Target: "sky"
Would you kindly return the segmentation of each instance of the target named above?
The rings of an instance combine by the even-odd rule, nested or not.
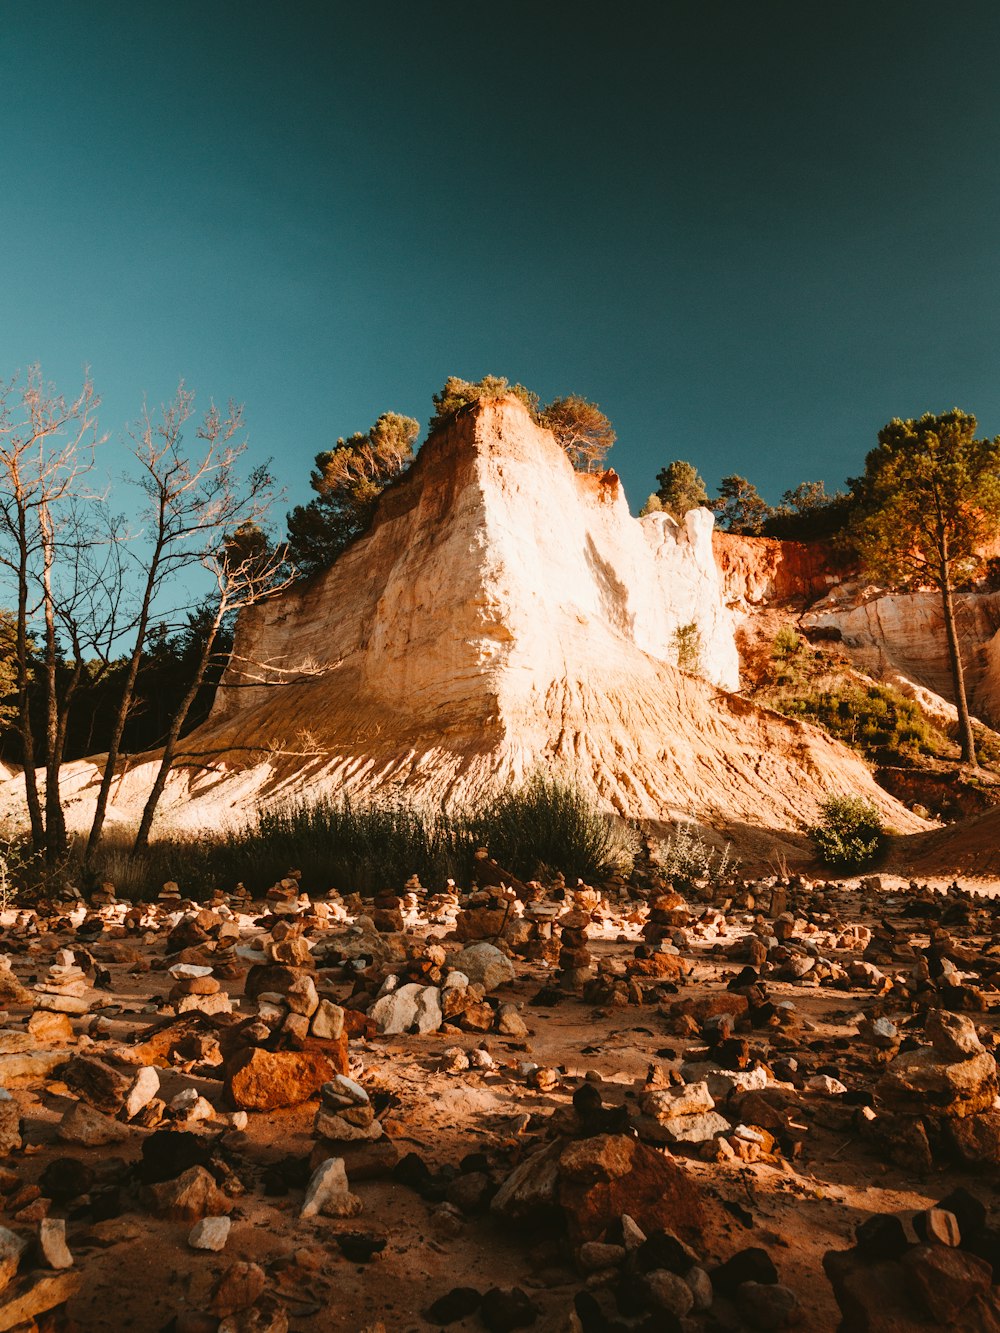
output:
[[[612,461],[636,511],[672,458],[692,460],[713,492],[723,474],[748,475],[771,501],[806,478],[836,486],[858,470],[886,420],[959,406],[977,414],[984,433],[1000,432],[1000,16],[989,0],[835,0],[726,0],[493,3],[476,0],[370,0],[363,4],[191,0],[52,0],[2,7],[0,78],[4,177],[0,191],[0,379],[35,361],[68,394],[91,367],[116,468],[122,431],[143,403],[168,399],[181,377],[207,401],[245,403],[254,463],[271,457],[288,505],[306,500],[312,456],[391,409],[428,421],[432,395],[448,375],[504,374],[549,398],[576,392],[600,404],[619,432]]]

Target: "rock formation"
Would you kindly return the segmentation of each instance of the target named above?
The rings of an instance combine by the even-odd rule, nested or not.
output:
[[[781,829],[794,829],[830,792],[865,792],[901,828],[915,828],[914,818],[877,788],[858,759],[814,729],[776,716],[725,693],[739,684],[733,616],[722,594],[708,511],[692,511],[681,526],[663,514],[633,519],[616,474],[577,474],[549,432],[538,428],[515,399],[467,410],[427,442],[412,470],[383,496],[373,527],[332,569],[242,617],[233,660],[208,723],[188,741],[189,752],[211,758],[214,773],[183,782],[185,799],[216,800],[220,770],[232,779],[220,787],[230,799],[265,794],[272,799],[302,791],[347,792],[359,797],[404,792],[412,798],[461,803],[520,780],[540,765],[573,776],[623,814],[663,819],[679,815]],[[677,670],[677,629],[694,624],[700,637],[701,675]]]
[[[516,398],[467,409],[427,441],[412,469],[382,496],[372,528],[327,571],[242,615],[233,656],[208,722],[189,737],[161,807],[162,824],[197,826],[238,816],[255,802],[311,794],[394,797],[462,805],[521,781],[538,768],[573,778],[623,815],[658,820],[692,816],[736,839],[752,830],[793,831],[816,816],[818,802],[831,794],[863,794],[902,832],[924,825],[875,784],[860,759],[816,729],[776,715],[728,693],[739,685],[734,587],[750,588],[742,557],[717,565],[710,512],[696,509],[679,525],[663,513],[633,519],[616,474],[578,474],[550,433],[536,425]],[[817,588],[830,585],[807,549],[766,542],[768,560],[753,596],[763,597],[783,565],[804,569]],[[152,764],[138,760],[115,789],[113,815],[129,819],[149,785]],[[86,762],[70,766],[64,785],[75,819],[85,814],[95,789],[94,767]],[[678,669],[678,630],[692,625],[697,647],[697,673]]]

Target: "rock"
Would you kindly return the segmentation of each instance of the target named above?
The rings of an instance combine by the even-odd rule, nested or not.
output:
[[[641,1104],[643,1111],[661,1120],[674,1119],[679,1117],[694,1116],[714,1110],[715,1102],[705,1082],[697,1082],[679,1086],[656,1089],[644,1093]]]
[[[71,1059],[63,1074],[64,1082],[94,1108],[109,1115],[115,1115],[120,1111],[131,1086],[131,1079],[120,1070],[94,1056],[79,1055]]]
[[[58,1044],[67,1044],[75,1038],[72,1025],[67,1014],[36,1010],[28,1020],[27,1032],[37,1041]]]
[[[788,1287],[775,1283],[761,1283],[747,1280],[738,1287],[735,1296],[737,1307],[744,1320],[753,1328],[770,1330],[788,1327],[799,1322],[801,1312],[798,1296]]]
[[[66,1062],[66,1053],[57,1051],[30,1051],[21,1053],[0,1054],[0,1086],[8,1087],[19,1080],[41,1080],[52,1076],[58,1068]]]
[[[923,1213],[916,1216],[913,1221],[914,1229],[922,1241],[954,1247],[961,1245],[961,1235],[958,1221],[954,1214],[943,1208],[936,1207],[928,1209]]]
[[[644,1278],[649,1301],[655,1308],[664,1311],[678,1319],[682,1319],[689,1314],[694,1305],[694,1294],[683,1278],[667,1270],[659,1269],[647,1273]]]
[[[122,1112],[124,1119],[131,1120],[158,1095],[160,1084],[159,1076],[153,1066],[144,1066],[137,1073],[126,1094]]]
[[[248,1262],[235,1262],[223,1273],[215,1285],[211,1295],[210,1308],[212,1313],[223,1318],[247,1309],[263,1295],[266,1285],[266,1274],[257,1264]]]
[[[88,1147],[98,1147],[120,1142],[128,1137],[128,1131],[123,1126],[82,1101],[75,1104],[64,1116],[56,1132],[59,1139],[67,1143]]]
[[[490,1204],[496,1215],[515,1221],[536,1218],[556,1210],[562,1213],[574,1249],[589,1240],[598,1240],[625,1212],[646,1232],[668,1226],[695,1244],[700,1243],[704,1206],[697,1184],[676,1164],[629,1136],[600,1134],[584,1140],[556,1140],[521,1162],[505,1180]]]
[[[914,1298],[941,1327],[951,1327],[975,1297],[989,1295],[992,1279],[992,1271],[989,1265],[975,1256],[959,1250],[939,1245],[921,1245],[912,1249],[903,1257],[902,1265],[912,1286]]]
[[[472,1315],[479,1309],[482,1299],[480,1292],[472,1287],[457,1287],[438,1298],[425,1311],[424,1317],[431,1323],[443,1327]]]
[[[319,1001],[317,1009],[312,1018],[311,1029],[314,1036],[321,1039],[338,1040],[343,1033],[345,1022],[345,1012],[342,1007],[324,998]]]
[[[44,1218],[40,1223],[39,1241],[43,1256],[49,1267],[56,1270],[68,1269],[73,1266],[73,1259],[66,1243],[66,1222],[61,1219]]]
[[[618,1267],[625,1261],[626,1251],[624,1246],[602,1242],[592,1241],[584,1243],[580,1248],[577,1257],[579,1265],[584,1271],[591,1272]]]
[[[960,1117],[992,1109],[998,1089],[996,1061],[986,1051],[958,1061],[944,1062],[934,1048],[921,1047],[898,1054],[889,1065],[876,1090],[879,1097],[889,1108],[914,1114],[931,1113]]]
[[[509,1290],[493,1288],[484,1293],[479,1308],[479,1317],[484,1326],[492,1333],[506,1333],[533,1325],[537,1319],[540,1311],[523,1290],[515,1287]]]
[[[303,1219],[323,1215],[334,1217],[352,1217],[360,1213],[362,1206],[361,1200],[350,1192],[343,1160],[339,1158],[329,1158],[316,1169],[309,1182],[300,1215]]]
[[[699,1144],[708,1142],[722,1135],[728,1135],[732,1129],[731,1123],[725,1117],[714,1111],[699,1114],[660,1119],[659,1124],[668,1142]]]
[[[0,1291],[4,1290],[15,1276],[22,1256],[27,1246],[26,1241],[9,1229],[0,1226]]]
[[[228,1213],[233,1207],[232,1201],[219,1189],[213,1177],[203,1166],[193,1166],[174,1179],[150,1186],[154,1210],[160,1216],[174,1221],[195,1222],[207,1216],[214,1216]]]
[[[382,996],[374,1003],[369,1011],[369,1016],[375,1023],[378,1031],[386,1035],[393,1035],[409,1032],[417,1018],[418,999],[424,988],[414,982]]]
[[[757,1247],[748,1247],[731,1256],[729,1260],[713,1269],[710,1275],[714,1289],[728,1296],[734,1296],[738,1288],[745,1283],[768,1285],[777,1283],[778,1275],[772,1260],[764,1249]]]
[[[945,1123],[945,1131],[951,1145],[961,1159],[970,1165],[983,1164],[1000,1165],[1000,1111],[990,1110],[958,1118],[949,1118]]]
[[[0,1089],[0,1155],[5,1156],[22,1146],[20,1106],[5,1090]]]
[[[238,1052],[226,1066],[224,1094],[229,1104],[237,1109],[261,1111],[297,1105],[317,1094],[321,1087],[337,1073],[347,1073],[346,1042],[343,1057],[335,1068],[328,1055],[312,1051],[268,1051],[260,1047],[246,1048]]]
[[[828,1075],[818,1074],[806,1079],[805,1088],[809,1092],[825,1096],[840,1096],[847,1092],[846,1086],[838,1080]]]
[[[508,1003],[500,1006],[497,1019],[496,1026],[498,1033],[521,1040],[529,1035],[529,1030],[516,1004]]]
[[[872,1260],[894,1260],[900,1258],[910,1246],[901,1220],[893,1214],[874,1214],[865,1218],[857,1227],[855,1233],[859,1250]]]
[[[694,1312],[699,1313],[707,1311],[714,1302],[714,1291],[711,1280],[707,1272],[701,1266],[695,1265],[684,1275],[684,1279],[692,1294]]]
[[[76,1294],[82,1280],[78,1270],[57,1273],[29,1274],[15,1281],[0,1297],[0,1330],[28,1329],[34,1327],[33,1321],[39,1316],[62,1306]]]
[[[319,999],[313,978],[306,973],[297,977],[285,993],[285,1001],[292,1012],[308,1018],[312,1016],[319,1006]]]
[[[975,1026],[969,1018],[963,1015],[938,1009],[928,1011],[925,1032],[938,1056],[945,1062],[962,1061],[983,1053],[983,1047],[978,1037]]]
[[[417,1000],[414,1026],[417,1033],[426,1033],[435,1032],[440,1028],[442,1021],[442,1015],[440,999],[440,992],[437,988],[429,986],[422,990]]]
[[[515,979],[515,969],[509,958],[494,945],[484,942],[470,945],[450,959],[450,965],[468,977],[470,983],[482,985],[488,993]]]
[[[195,1224],[188,1237],[188,1243],[191,1248],[217,1252],[225,1248],[231,1228],[231,1219],[227,1216],[204,1216]]]

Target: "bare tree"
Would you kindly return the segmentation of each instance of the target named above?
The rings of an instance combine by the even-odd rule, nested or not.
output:
[[[144,809],[133,847],[134,855],[143,852],[147,847],[155,813],[171,770],[181,732],[210,663],[218,633],[227,617],[287,588],[294,581],[295,571],[289,568],[284,549],[270,547],[264,534],[254,522],[246,522],[203,557],[203,563],[215,576],[217,594],[213,599],[213,614],[196,669],[180,704],[173,717],[166,737],[159,767]]]
[[[88,376],[78,396],[69,402],[44,380],[40,367],[35,364],[22,380],[17,374],[0,389],[0,565],[15,583],[17,605],[15,639],[17,694],[17,729],[20,736],[26,798],[33,846],[45,849],[49,861],[56,860],[65,848],[65,828],[59,790],[60,726],[57,566],[61,551],[82,549],[87,539],[75,525],[80,511],[73,507],[93,466],[98,439],[96,413],[99,401]],[[44,636],[43,657],[46,768],[44,810],[37,777],[38,750],[30,712],[32,626],[40,621]]]
[[[194,417],[194,394],[181,383],[172,401],[153,416],[146,406],[131,434],[132,450],[141,470],[139,483],[147,498],[143,547],[128,548],[137,578],[138,591],[130,629],[131,645],[121,693],[115,713],[87,847],[87,865],[91,868],[102,837],[110,796],[120,757],[122,737],[135,695],[136,681],[155,614],[164,615],[161,602],[167,588],[181,573],[212,562],[226,535],[262,520],[271,503],[271,477],[266,467],[255,468],[244,480],[238,466],[246,448],[243,409],[231,402],[224,415],[212,404],[194,429],[196,447],[188,449],[184,431]],[[191,706],[184,705],[178,733]]]

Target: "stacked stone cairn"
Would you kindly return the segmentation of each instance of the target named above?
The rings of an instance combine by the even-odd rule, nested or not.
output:
[[[220,981],[214,976],[212,967],[186,963],[176,963],[169,968],[169,973],[174,983],[168,994],[169,1001],[175,1005],[178,1013],[184,1013],[196,1010],[207,1014],[232,1013],[232,1003],[228,995],[222,989]]]
[[[587,946],[587,934],[591,919],[589,913],[575,906],[558,918],[560,930],[560,942],[558,984],[568,990],[580,989],[592,976],[592,956]]]
[[[73,1015],[83,1015],[90,1011],[90,1001],[86,998],[88,987],[85,973],[77,964],[73,951],[64,948],[56,953],[54,962],[47,972],[46,980],[35,986],[35,1005],[37,1009]]]

